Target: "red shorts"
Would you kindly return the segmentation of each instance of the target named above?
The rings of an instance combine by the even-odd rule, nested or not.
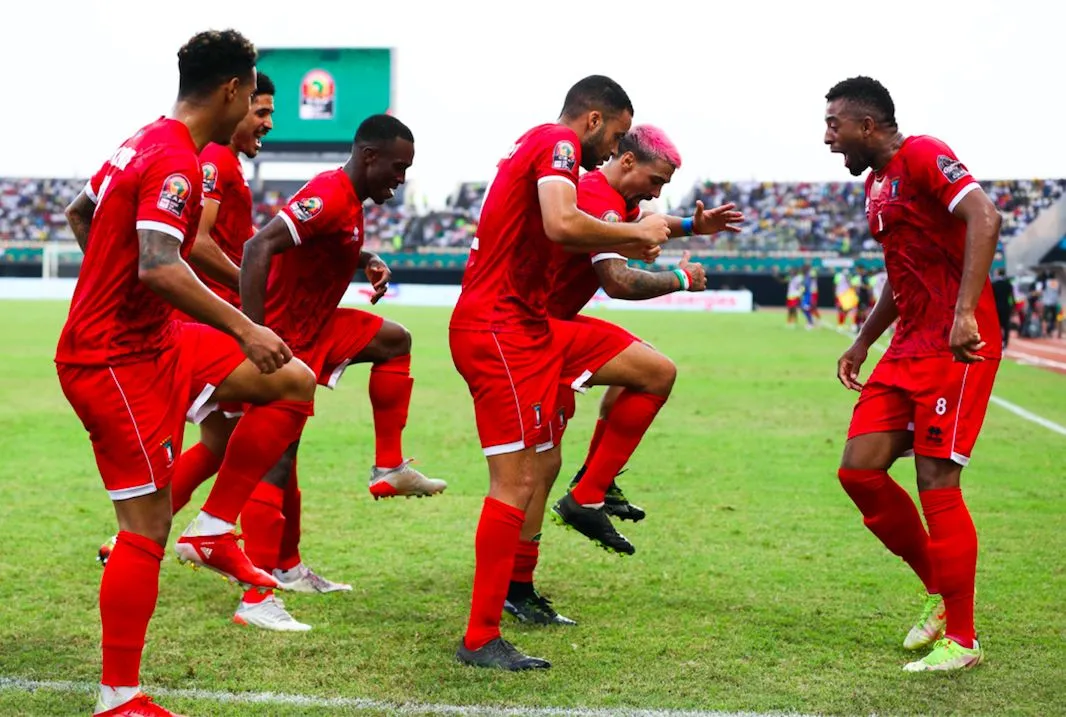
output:
[[[546,450],[561,444],[563,436],[570,421],[574,416],[576,411],[575,389],[570,385],[561,381],[558,386],[554,415],[542,433],[538,445],[538,450]],[[578,315],[572,319],[572,322],[589,326],[617,335],[629,343],[642,342],[642,340],[622,327],[604,320],[584,315]]]
[[[153,359],[109,367],[58,364],[57,370],[62,390],[89,433],[99,470],[106,489],[113,500],[123,500],[150,494],[170,484],[176,456],[180,455],[185,421],[203,417],[213,409],[210,400],[215,388],[246,359],[236,341],[222,332],[200,324],[181,324],[175,332],[175,344]]]
[[[450,345],[454,364],[467,383],[474,402],[475,417],[483,451],[488,456],[510,453],[543,443],[543,431],[554,414],[559,385],[564,384],[573,390],[585,392],[587,379],[631,344],[634,340],[588,322],[559,321],[552,319],[547,332],[536,336],[523,333],[503,333],[450,330]]]
[[[967,464],[983,423],[999,362],[996,358],[970,364],[955,361],[950,355],[912,358],[882,359],[866,382],[856,403],[848,433],[848,439],[868,433],[909,430],[914,432],[914,453],[922,456],[949,459],[961,465]]]
[[[222,413],[227,418],[238,418],[244,414],[244,405],[239,402],[220,402],[211,405]],[[171,314],[171,319],[185,323],[190,323],[199,324],[199,321],[174,307]],[[222,298],[239,310],[239,296],[232,302],[225,296],[220,294],[220,298]],[[194,422],[199,423],[207,415],[205,413],[200,419]]]
[[[787,298],[786,301],[786,308],[792,309],[799,308],[800,304],[800,298]]]
[[[294,353],[305,362],[317,376],[318,384],[333,389],[350,363],[374,338],[379,332],[384,321],[383,316],[355,309],[337,308],[309,348]]]

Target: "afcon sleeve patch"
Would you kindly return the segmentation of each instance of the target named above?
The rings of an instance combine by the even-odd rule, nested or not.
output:
[[[946,155],[939,155],[937,158],[937,166],[951,184],[959,179],[968,175],[968,171],[959,160],[950,157]]]
[[[184,175],[175,173],[165,178],[157,203],[157,207],[170,213],[177,217],[181,217],[191,192],[191,186],[189,181]]]
[[[553,150],[551,166],[553,169],[573,172],[576,162],[576,154],[574,144],[567,140],[563,140],[556,143]]]
[[[612,223],[621,221],[621,215],[617,211],[613,210],[608,210],[601,216],[601,220],[605,222],[612,222]]]
[[[214,191],[218,180],[218,171],[216,166],[211,163],[204,163],[202,166],[203,182],[203,193],[209,193]]]
[[[321,198],[315,196],[292,202],[289,207],[295,217],[301,222],[306,222],[322,212],[324,204]]]

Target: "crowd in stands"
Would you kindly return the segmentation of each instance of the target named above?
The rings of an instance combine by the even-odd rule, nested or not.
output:
[[[877,251],[877,245],[869,235],[864,210],[864,185],[859,182],[776,183],[772,182],[706,182],[697,185],[685,203],[671,213],[682,215],[691,214],[697,199],[709,207],[733,201],[748,218],[743,233],[708,239],[715,249],[736,251],[831,252],[850,255],[863,251]],[[1001,242],[1007,243],[1033,220],[1040,211],[1060,198],[1066,190],[1066,179],[1052,180],[1018,180],[981,182],[984,188],[1003,215]]]
[[[53,239],[73,239],[64,215],[64,209],[77,195],[85,185],[85,180],[0,178],[0,240],[17,241],[43,241]]]
[[[826,252],[849,255],[878,249],[869,235],[864,214],[864,194],[861,182],[699,182],[673,214],[690,215],[697,199],[709,207],[733,201],[747,217],[742,233],[695,240],[716,251],[797,253]],[[468,248],[474,235],[486,187],[485,182],[463,182],[442,209],[417,209],[400,194],[387,204],[366,208],[366,242],[371,250],[412,251]],[[62,211],[84,185],[84,180],[0,178],[0,241],[32,242],[53,239],[71,239]],[[1004,244],[1025,229],[1041,210],[1058,200],[1066,190],[1066,179],[1052,180],[1019,180],[983,182],[984,187],[1004,217],[1001,237]],[[255,199],[255,225],[263,226],[301,185],[301,181],[268,181]]]

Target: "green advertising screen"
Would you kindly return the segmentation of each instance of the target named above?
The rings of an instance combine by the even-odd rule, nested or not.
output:
[[[285,49],[259,49],[258,69],[268,75],[276,86],[274,128],[264,140],[264,152],[283,152],[347,151],[360,122],[368,116],[389,111],[392,99],[392,50],[377,48],[347,48],[331,49],[313,48]]]

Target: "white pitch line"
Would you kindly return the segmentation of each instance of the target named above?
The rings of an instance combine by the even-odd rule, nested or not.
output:
[[[1019,363],[1029,365],[1066,370],[1066,362],[1059,361],[1039,356],[1035,354],[1013,349],[1009,349],[1005,352],[1008,357],[1013,358]]]
[[[178,698],[229,704],[262,704],[301,708],[352,709],[360,711],[386,711],[390,714],[411,715],[439,714],[486,717],[694,717],[812,717],[795,713],[764,713],[627,708],[566,708],[505,706],[398,703],[368,698],[326,697],[266,692],[229,692],[192,689],[148,688],[153,696]],[[0,676],[0,690],[32,692],[43,690],[63,693],[94,694],[99,686],[84,682],[35,680]]]
[[[990,401],[1002,407],[1020,417],[1024,419],[1032,422],[1056,433],[1066,436],[1066,427],[1052,421],[1036,414],[1006,400],[996,395],[991,395]],[[842,335],[854,339],[854,334],[844,329],[837,327],[834,329]],[[879,343],[875,343],[870,347],[884,353],[888,348]]]
[[[1020,417],[1042,426],[1056,433],[1066,436],[1066,427],[1040,416],[995,395],[990,396],[991,401]]]

